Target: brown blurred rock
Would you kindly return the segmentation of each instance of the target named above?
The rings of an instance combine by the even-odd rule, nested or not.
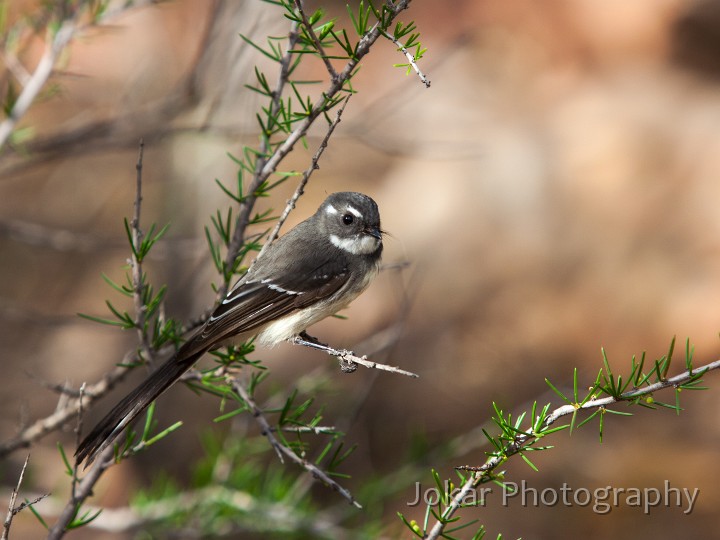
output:
[[[698,0],[689,3],[685,10],[675,22],[672,32],[673,45],[672,52],[673,61],[680,67],[715,80],[720,76],[720,4],[713,0]]]

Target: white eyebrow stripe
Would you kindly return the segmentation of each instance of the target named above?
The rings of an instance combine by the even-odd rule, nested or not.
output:
[[[330,214],[337,214],[338,212],[338,210],[333,206],[329,204],[326,208],[326,212]]]
[[[356,217],[361,218],[363,217],[362,213],[353,207],[348,205],[347,208],[347,210],[356,216]]]

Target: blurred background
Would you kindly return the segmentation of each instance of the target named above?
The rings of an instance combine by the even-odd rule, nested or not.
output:
[[[420,520],[425,509],[409,507],[417,481],[431,487],[430,466],[449,478],[455,465],[483,463],[485,447],[478,428],[488,423],[494,401],[508,411],[524,411],[533,400],[561,404],[543,380],[568,389],[576,366],[583,386],[591,385],[602,365],[601,346],[618,372],[628,373],[632,354],[660,358],[677,335],[679,352],[690,338],[699,364],[717,359],[720,256],[720,3],[712,0],[458,0],[452,3],[415,0],[401,20],[415,20],[428,52],[420,65],[433,83],[430,89],[391,64],[404,61],[390,42],[378,42],[353,83],[357,91],[286,229],[313,212],[328,193],[345,189],[365,192],[378,201],[387,238],[385,263],[410,263],[406,269],[388,269],[346,313],[349,321],[329,320],[311,332],[336,346],[368,350],[391,331],[400,336],[374,358],[421,374],[418,380],[361,369],[345,376],[327,356],[288,345],[256,352],[272,369],[272,385],[288,389],[321,378],[325,421],[347,429],[347,441],[360,447],[344,466],[351,491],[373,477],[395,478],[413,454],[421,476],[395,484],[384,499],[367,504],[385,515],[386,537],[405,536],[395,512]],[[165,312],[184,321],[213,304],[212,282],[218,282],[203,234],[212,212],[229,204],[214,179],[232,183],[237,169],[227,155],[256,142],[257,95],[245,88],[258,64],[272,77],[272,66],[237,36],[286,35],[288,23],[277,9],[265,3],[177,0],[139,6],[79,34],[65,51],[49,87],[21,122],[29,138],[0,155],[0,347],[5,374],[0,395],[0,440],[10,439],[21,426],[52,413],[58,399],[41,381],[77,386],[96,380],[136,345],[136,336],[77,318],[77,312],[106,316],[105,299],[123,304],[100,276],[121,280],[128,253],[122,219],[132,214],[138,139],[145,138],[143,225],[171,223],[170,232],[146,266],[153,283],[169,285]],[[717,524],[720,376],[707,375],[708,391],[682,393],[684,412],[634,410],[634,417],[606,417],[603,444],[598,441],[597,424],[551,437],[555,450],[533,455],[539,474],[517,459],[507,465],[507,479],[541,488],[662,487],[667,479],[673,487],[701,490],[691,515],[676,507],[654,509],[649,515],[625,505],[599,516],[589,508],[504,508],[495,501],[464,513],[509,538],[707,537]],[[162,398],[161,425],[183,419],[183,431],[108,472],[96,490],[96,504],[121,506],[160,470],[180,476],[204,452],[200,437],[217,411],[217,401],[178,387]],[[71,427],[34,444],[24,490],[64,497],[69,488],[55,444],[75,445]],[[304,170],[324,131],[316,127],[306,149],[297,147],[283,168]],[[27,452],[21,449],[2,462],[3,492],[8,496]],[[144,375],[138,371],[87,415],[87,426]],[[27,511],[14,524],[21,538],[42,537],[40,527]],[[44,50],[42,36],[32,37],[21,61],[31,71]],[[259,207],[280,211],[295,187],[292,179]],[[38,8],[34,1],[4,3],[10,22]],[[322,4],[345,22],[344,2]],[[339,504],[335,494],[316,491],[330,505]],[[10,77],[4,69],[0,85],[5,93]],[[655,397],[673,403],[672,392]]]

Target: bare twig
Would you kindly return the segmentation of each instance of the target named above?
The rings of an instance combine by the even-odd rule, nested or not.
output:
[[[295,207],[295,205],[304,192],[304,189],[312,173],[319,168],[318,162],[328,144],[330,138],[341,119],[342,114],[351,96],[348,96],[338,110],[318,148],[311,161],[311,165],[306,169],[292,197],[288,200],[285,208],[272,232],[271,232],[256,259],[257,260],[262,256],[268,247],[277,237],[282,226],[291,212]]]
[[[543,431],[562,417],[574,414],[579,410],[600,409],[619,402],[632,400],[668,388],[675,388],[695,378],[700,374],[720,368],[720,359],[706,365],[683,372],[678,375],[641,388],[634,389],[624,393],[618,397],[609,396],[603,398],[591,399],[583,403],[571,404],[564,405],[551,412],[538,430],[529,429],[520,433],[503,448],[502,456],[491,456],[482,466],[460,466],[455,468],[472,473],[462,486],[454,493],[452,498],[426,538],[430,540],[436,540],[441,536],[450,519],[461,506],[466,497],[487,474],[506,461],[506,457],[517,453],[527,444],[541,436]]]
[[[427,89],[431,86],[431,82],[424,73],[420,70],[416,60],[415,56],[394,37],[386,32],[382,32],[382,35],[394,43],[398,48],[406,57],[409,63]]]
[[[323,351],[341,360],[341,367],[344,372],[353,372],[356,368],[357,363],[367,368],[380,370],[416,378],[420,377],[417,374],[392,366],[368,360],[366,356],[358,357],[351,351],[344,349],[335,349],[325,344],[321,343],[314,338],[305,334],[294,338],[290,340],[291,343],[308,347]]]
[[[7,540],[9,537],[9,532],[14,516],[27,507],[32,505],[47,497],[48,493],[37,497],[33,500],[28,502],[24,502],[15,508],[15,504],[24,476],[25,472],[29,462],[30,455],[28,454],[22,467],[16,486],[12,491],[7,514],[4,522],[2,535],[0,536],[0,540]]]
[[[247,405],[256,420],[260,425],[262,434],[266,437],[278,456],[281,462],[284,462],[284,456],[303,468],[315,478],[319,480],[337,492],[351,504],[358,508],[362,508],[349,491],[334,480],[326,473],[307,460],[300,457],[292,450],[279,442],[273,434],[274,430],[266,419],[262,410],[258,406],[247,391],[244,385],[239,382],[236,377],[228,375],[227,378],[233,389]]]

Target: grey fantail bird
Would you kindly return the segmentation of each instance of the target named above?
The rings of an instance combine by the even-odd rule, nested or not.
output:
[[[227,345],[244,342],[255,335],[258,343],[268,346],[293,338],[310,326],[342,309],[363,292],[377,273],[383,248],[378,207],[373,199],[360,193],[340,192],[330,195],[313,215],[273,242],[245,275],[235,284],[204,325],[178,349],[175,354],[113,408],[83,440],[75,454],[78,462],[91,461],[115,439],[130,422],[185,373],[205,352]]]

